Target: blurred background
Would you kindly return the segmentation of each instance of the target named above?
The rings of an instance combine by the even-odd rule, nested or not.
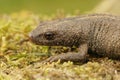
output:
[[[102,13],[106,12],[111,13],[120,14],[120,0],[0,0],[0,14],[7,13],[7,14],[15,12],[25,11],[29,11],[33,13],[44,14],[50,15],[57,12],[57,11],[61,11],[65,13],[69,13],[71,14],[75,12],[77,13],[78,12],[81,14],[87,13],[91,11],[93,13]]]
[[[34,13],[42,14],[46,14],[49,15],[57,12],[58,11],[63,11],[64,13],[68,13],[72,14],[74,12],[78,12],[78,11],[82,14],[92,10],[95,6],[99,4],[102,0],[0,0],[0,14],[4,13],[8,13],[8,14],[10,13],[22,11],[24,10],[25,11],[30,11]]]

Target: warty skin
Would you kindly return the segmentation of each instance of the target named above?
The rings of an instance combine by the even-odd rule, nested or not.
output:
[[[41,24],[35,29],[30,33],[30,37],[32,42],[39,45],[52,46],[67,46],[71,47],[74,46],[78,47],[78,53],[73,53],[69,52],[66,54],[62,54],[55,56],[53,56],[44,61],[49,62],[51,62],[56,61],[60,59],[62,61],[78,61],[83,62],[87,60],[88,59],[88,55],[92,53],[96,53],[98,55],[115,59],[120,59],[120,20],[119,16],[115,16],[106,14],[93,14],[89,15],[81,16],[77,17],[65,18],[65,19],[49,21]]]

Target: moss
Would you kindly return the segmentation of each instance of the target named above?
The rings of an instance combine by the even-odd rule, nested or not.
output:
[[[59,61],[51,64],[42,64],[39,62],[45,59],[49,56],[52,55],[56,55],[56,53],[66,52],[70,50],[69,48],[63,47],[54,47],[50,48],[46,46],[40,46],[32,44],[29,40],[28,36],[29,32],[39,24],[39,21],[43,21],[47,19],[53,19],[57,18],[55,16],[53,17],[39,16],[35,14],[24,12],[20,12],[22,13],[14,13],[10,15],[1,15],[0,22],[0,80],[119,80],[120,78],[120,62],[118,61],[112,60],[105,58],[93,58],[87,63],[81,65],[77,64],[75,64],[72,62],[65,62],[61,64]]]

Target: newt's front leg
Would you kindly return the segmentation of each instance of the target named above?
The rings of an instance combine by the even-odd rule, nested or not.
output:
[[[67,61],[80,62],[82,63],[87,61],[88,57],[87,51],[88,53],[88,48],[87,44],[83,44],[79,46],[78,50],[79,52],[78,53],[74,53],[70,52],[61,54],[55,56],[51,56],[51,57],[44,61],[42,62],[51,62],[49,63],[54,62],[60,60],[62,62]]]

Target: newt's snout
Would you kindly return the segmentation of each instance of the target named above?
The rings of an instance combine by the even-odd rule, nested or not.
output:
[[[34,42],[34,37],[31,32],[30,34],[29,32],[29,35],[30,41]]]
[[[29,38],[33,38],[33,36],[30,32],[29,34]]]
[[[35,33],[34,35],[32,31],[30,34],[29,32],[29,39],[32,43],[37,44],[39,44],[39,37],[37,36],[35,36]]]

